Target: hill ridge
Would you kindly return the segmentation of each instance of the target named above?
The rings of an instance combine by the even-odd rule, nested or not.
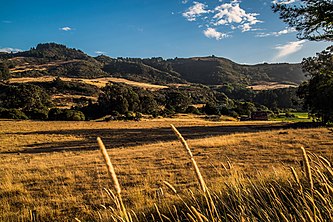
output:
[[[83,78],[117,77],[131,80],[156,84],[185,83],[197,83],[207,85],[240,84],[247,86],[256,84],[263,81],[270,82],[299,84],[306,79],[300,64],[278,63],[269,64],[265,63],[252,65],[246,64],[239,64],[227,58],[213,56],[184,58],[164,59],[160,57],[144,58],[114,58],[104,55],[92,57],[80,50],[55,43],[40,43],[36,47],[26,51],[14,53],[4,53],[0,54],[0,60],[8,64],[12,77],[28,77],[55,76]]]

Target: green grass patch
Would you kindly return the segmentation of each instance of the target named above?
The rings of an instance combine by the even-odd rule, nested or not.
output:
[[[293,112],[289,113],[280,113],[280,114],[270,118],[270,120],[276,121],[280,121],[297,122],[312,122],[312,118],[309,118],[307,112]]]

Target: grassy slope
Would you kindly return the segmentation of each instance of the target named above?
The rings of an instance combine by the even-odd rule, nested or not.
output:
[[[222,122],[218,123],[189,119],[165,119],[137,122],[111,122],[107,123],[85,122],[62,122],[0,121],[0,134],[0,165],[0,220],[26,220],[29,216],[29,210],[36,210],[40,218],[71,220],[75,217],[86,219],[98,217],[97,211],[102,209],[101,204],[107,206],[111,201],[103,191],[104,187],[112,187],[99,153],[95,138],[100,135],[109,149],[110,154],[123,189],[126,205],[131,209],[142,211],[153,204],[161,201],[157,192],[160,188],[164,189],[163,180],[170,182],[183,194],[189,188],[197,187],[195,176],[191,169],[188,158],[169,127],[169,123],[174,123],[189,142],[198,163],[209,186],[214,190],[220,189],[223,183],[234,179],[234,174],[226,171],[223,166],[231,162],[235,172],[243,172],[251,176],[256,175],[259,170],[262,178],[272,176],[272,172],[286,176],[284,172],[285,167],[290,165],[298,167],[301,156],[298,147],[305,146],[307,150],[323,155],[332,160],[333,133],[326,128],[304,129],[281,129],[280,123],[264,122]],[[173,201],[173,196],[166,194],[164,201]]]

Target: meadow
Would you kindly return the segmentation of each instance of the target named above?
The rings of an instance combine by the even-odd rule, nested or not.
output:
[[[301,147],[313,154],[310,159],[315,160],[315,155],[324,157],[329,161],[333,161],[333,130],[326,127],[314,127],[307,123],[289,123],[276,121],[254,122],[221,121],[217,122],[209,121],[190,116],[179,116],[178,118],[148,119],[137,122],[49,122],[27,121],[0,121],[0,221],[127,221],[121,217],[116,217],[114,198],[110,198],[110,190],[115,192],[112,180],[109,177],[96,141],[96,137],[101,137],[108,151],[122,190],[122,197],[127,210],[137,216],[137,220],[150,221],[192,221],[201,221],[199,216],[195,219],[195,211],[188,204],[192,216],[180,212],[173,218],[158,212],[170,212],[172,207],[191,202],[194,206],[199,205],[199,199],[186,200],[201,194],[196,172],[192,170],[191,161],[169,125],[173,123],[187,141],[209,190],[214,194],[227,190],[232,186],[258,184],[264,184],[268,181],[281,181],[280,185],[294,180],[290,166],[302,176],[301,166],[304,162]],[[225,214],[232,221],[257,221],[250,217],[238,217]],[[235,210],[240,214],[247,210],[235,206]],[[329,195],[325,201],[331,204],[333,192]],[[297,221],[287,215],[285,221]],[[333,215],[320,216],[327,219]],[[219,195],[213,195],[214,201]],[[274,186],[266,188],[275,190]],[[201,210],[202,214],[208,213]]]

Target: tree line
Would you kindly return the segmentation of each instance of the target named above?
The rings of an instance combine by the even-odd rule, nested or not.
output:
[[[0,92],[0,118],[55,120],[89,120],[98,119],[106,116],[110,119],[140,119],[143,113],[152,117],[163,116],[171,116],[177,113],[185,113],[215,115],[226,115],[237,117],[244,115],[249,115],[253,112],[258,111],[279,112],[279,109],[288,109],[293,108],[291,98],[295,98],[295,90],[289,89],[259,92],[255,93],[251,90],[244,88],[242,91],[239,87],[231,88],[225,87],[218,90],[202,85],[183,86],[178,88],[172,87],[156,91],[152,91],[120,83],[110,83],[101,89],[91,85],[80,82],[74,82],[64,81],[57,77],[52,82],[44,82],[13,84],[1,83]],[[79,94],[83,96],[76,99],[76,105],[68,109],[60,109],[55,107],[51,99],[51,95],[60,93],[63,94]],[[93,96],[97,97],[97,102],[87,98],[84,96]],[[203,104],[198,107],[197,104]]]
[[[302,67],[310,79],[304,82],[299,88],[298,94],[304,101],[304,106],[309,112],[317,117],[319,121],[325,123],[333,122],[333,45],[321,52],[318,52],[316,56],[302,59]],[[273,11],[280,14],[279,15],[281,19],[298,32],[297,37],[300,39],[306,39],[312,41],[322,41],[331,42],[333,39],[333,2],[330,0],[303,0],[296,5],[283,3],[277,3],[272,6]]]

